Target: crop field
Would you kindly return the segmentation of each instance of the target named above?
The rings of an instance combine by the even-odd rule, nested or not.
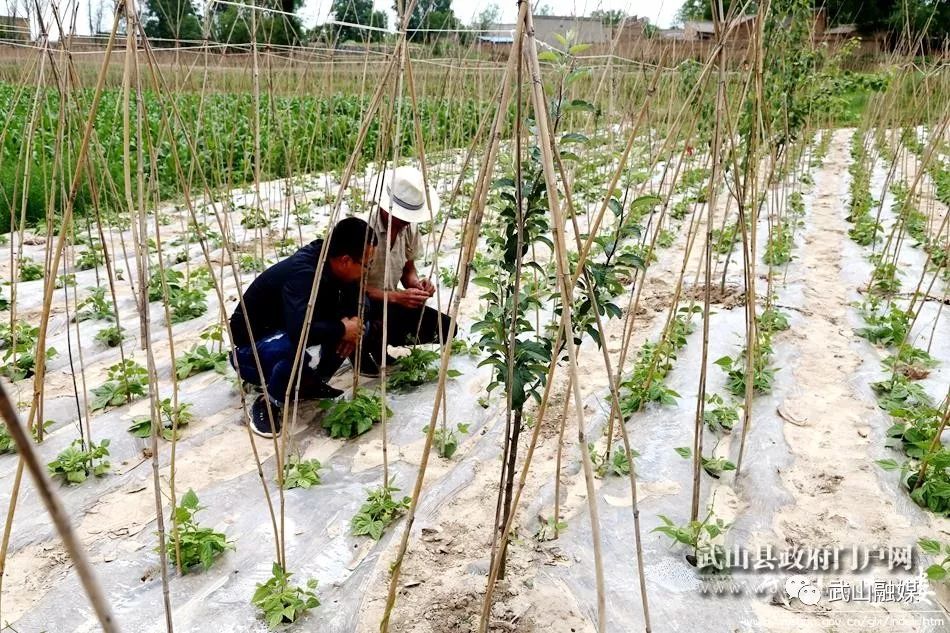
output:
[[[808,2],[763,2],[744,60],[727,62],[722,51],[670,66],[593,53],[566,32],[554,47],[535,40],[531,7],[521,3],[511,51],[492,63],[465,55],[417,58],[400,30],[390,50],[304,63],[250,44],[245,67],[230,66],[222,49],[160,64],[147,38],[115,32],[95,63],[36,44],[17,53],[30,63],[0,64],[0,628],[18,633],[141,632],[700,632],[941,633],[950,627],[950,62],[919,52],[920,41],[903,37],[869,69],[851,72],[855,43],[813,42]],[[338,400],[285,399],[282,435],[263,440],[247,424],[256,393],[232,368],[230,318],[251,281],[347,216],[373,218],[372,178],[392,164],[418,166],[442,203],[419,227],[423,245],[415,266],[437,289],[427,303],[452,317],[446,343],[394,348],[381,378],[360,377],[346,361],[330,383],[346,392]],[[734,21],[725,21],[715,41],[738,37]]]

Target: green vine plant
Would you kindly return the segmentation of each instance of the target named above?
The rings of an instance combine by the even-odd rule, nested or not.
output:
[[[319,460],[315,459],[302,460],[298,455],[293,455],[283,466],[284,470],[283,485],[284,489],[290,489],[297,488],[308,489],[321,483],[321,478],[319,472],[322,466]]]
[[[2,424],[0,427],[0,454],[12,453],[16,452],[16,445],[8,431],[6,424]]]
[[[624,477],[629,476],[631,469],[631,462],[626,452],[622,447],[616,446],[611,457],[607,458],[598,452],[594,443],[588,443],[588,450],[595,474],[599,478],[603,478],[609,475],[613,476]],[[639,453],[631,448],[631,453],[633,458],[640,457]]]
[[[354,536],[368,536],[376,541],[381,539],[387,527],[408,510],[412,497],[406,496],[401,499],[394,498],[393,494],[400,490],[390,483],[369,492],[367,499],[360,509],[351,521],[351,531]]]
[[[334,401],[326,400],[321,400],[319,406],[327,411],[321,424],[329,431],[331,438],[354,438],[370,430],[374,424],[382,420],[383,406],[381,396],[361,388],[351,400],[342,399]],[[391,417],[392,411],[386,406],[386,418]]]
[[[718,394],[707,394],[703,417],[704,422],[711,431],[718,434],[727,433],[731,432],[734,427],[738,422],[739,418],[739,405],[726,401],[723,397]]]
[[[107,370],[108,380],[100,386],[92,390],[92,399],[90,405],[93,411],[104,409],[110,406],[120,406],[146,395],[148,387],[148,373],[146,369],[131,359],[127,359],[113,365]]]
[[[32,377],[35,372],[36,360],[35,356],[38,339],[39,328],[30,325],[23,321],[17,321],[12,328],[8,322],[0,323],[0,350],[3,354],[3,363],[0,367],[0,375],[7,377],[14,382]],[[57,350],[53,347],[48,347],[46,353],[46,358],[50,359],[56,356]]]
[[[661,405],[673,405],[680,396],[676,391],[666,386],[664,382],[677,357],[676,353],[686,345],[688,336],[694,331],[695,325],[692,320],[692,315],[702,312],[702,306],[680,307],[657,343],[647,342],[638,350],[633,372],[630,377],[621,383],[620,407],[623,418],[627,419],[651,402]]]
[[[918,545],[922,551],[932,556],[937,557],[937,561],[926,568],[925,573],[930,581],[945,581],[950,579],[950,544],[945,544],[942,548],[939,541],[932,539],[922,538],[918,540]]]
[[[111,326],[107,326],[99,330],[94,337],[94,340],[107,347],[116,347],[121,343],[124,337],[123,330],[120,326],[112,325]]]
[[[663,524],[655,528],[652,532],[658,532],[670,538],[674,544],[684,545],[689,549],[685,559],[702,573],[722,573],[726,568],[726,553],[721,541],[730,526],[721,519],[715,516],[714,511],[710,508],[703,520],[691,521],[679,526],[665,515],[658,515]]]
[[[296,621],[309,610],[320,606],[320,602],[316,594],[317,580],[309,579],[304,587],[296,586],[290,583],[291,573],[285,571],[279,563],[274,562],[272,566],[272,576],[265,582],[257,585],[251,601],[253,605],[260,609],[269,628],[275,629],[282,624],[288,624]]]
[[[227,539],[225,534],[197,524],[195,517],[204,507],[199,505],[198,497],[190,488],[182,498],[181,503],[174,511],[176,529],[166,543],[166,553],[170,561],[186,573],[198,566],[207,571],[217,558],[230,549],[234,549],[234,545]]]
[[[179,403],[176,409],[173,405],[170,398],[166,398],[161,401],[159,409],[159,416],[162,421],[161,437],[169,441],[180,437],[180,432],[175,432],[188,424],[194,419],[191,411],[192,403]],[[135,418],[127,430],[135,436],[141,438],[151,438],[152,426],[152,420],[150,416],[140,416]]]
[[[700,460],[703,470],[711,477],[718,480],[725,472],[736,471],[736,465],[729,460],[723,457],[709,457],[701,456]],[[693,450],[689,447],[678,447],[674,449],[679,455],[685,459],[691,459]]]
[[[441,356],[437,351],[424,349],[415,345],[408,354],[399,358],[391,370],[387,366],[388,382],[388,388],[395,392],[407,392],[414,388],[435,380],[439,375],[438,362]],[[454,378],[460,376],[461,372],[451,369],[447,371],[448,378]]]
[[[552,517],[546,518],[538,516],[539,526],[534,535],[535,540],[539,542],[545,542],[555,540],[559,534],[568,528],[568,524],[564,521],[556,520]]]
[[[106,289],[102,287],[90,288],[91,293],[78,303],[76,312],[73,318],[73,322],[82,322],[88,320],[109,320],[114,321],[116,312],[115,307],[111,299],[106,297]]]
[[[77,438],[69,446],[57,455],[56,459],[48,463],[47,467],[51,476],[60,478],[67,484],[82,484],[91,475],[98,477],[104,476],[111,468],[110,462],[105,459],[109,454],[109,439],[103,439],[100,443],[89,442],[88,447],[84,447],[84,442]]]
[[[43,267],[29,259],[21,259],[19,262],[19,281],[26,282],[42,279],[45,275]]]
[[[434,433],[433,445],[440,456],[445,459],[451,459],[457,450],[460,443],[460,436],[468,435],[469,427],[465,424],[459,423],[456,427],[457,431],[447,428],[437,428]],[[429,429],[428,425],[422,428],[423,434],[428,434]]]

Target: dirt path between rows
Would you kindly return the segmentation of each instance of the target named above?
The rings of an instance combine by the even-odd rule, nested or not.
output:
[[[843,245],[848,239],[840,179],[847,169],[848,130],[837,130],[824,166],[818,173],[809,226],[798,252],[805,269],[804,324],[791,333],[801,354],[794,372],[797,389],[782,405],[789,418],[801,423],[785,422],[784,435],[795,461],[782,474],[782,481],[795,502],[778,510],[773,522],[777,547],[839,547],[850,553],[851,547],[905,546],[913,543],[918,536],[891,500],[894,492],[883,489],[876,474],[871,442],[877,441],[868,425],[877,407],[855,391],[853,380],[861,365],[848,319],[850,289],[842,279]],[[917,625],[880,627],[866,624],[849,624],[861,619],[908,613],[899,605],[823,601],[814,607],[793,599],[789,603],[756,605],[761,624],[770,632],[827,631],[918,631]],[[878,569],[849,577],[851,563],[842,556],[842,572],[823,572],[819,580],[826,583],[842,578],[854,582],[873,581]]]

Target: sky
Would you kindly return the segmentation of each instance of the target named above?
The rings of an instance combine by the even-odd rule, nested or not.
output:
[[[653,23],[661,27],[670,27],[683,0],[533,0],[549,6],[553,15],[588,15],[595,10],[623,9],[627,14],[648,18]],[[515,0],[453,0],[453,7],[458,18],[465,24],[471,23],[474,17],[493,2],[501,8],[501,22],[514,22],[517,10]],[[50,1],[59,6],[61,11],[71,15],[77,6],[76,27],[79,33],[86,34],[90,32],[89,20],[90,4],[96,8],[101,2],[111,6],[113,0],[49,0],[40,4],[47,7]],[[306,0],[300,14],[307,28],[322,23],[330,17],[331,0]],[[385,10],[390,14],[390,26],[395,22],[391,0],[374,0],[375,8]],[[33,4],[31,0],[0,0],[0,12],[9,14],[11,4]],[[103,17],[101,29],[108,31],[111,27],[111,12],[107,12]],[[23,8],[16,12],[22,16]],[[196,4],[201,5],[204,1],[198,0]]]

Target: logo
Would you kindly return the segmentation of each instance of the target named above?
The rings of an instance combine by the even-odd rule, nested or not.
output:
[[[790,599],[797,598],[804,604],[810,606],[814,606],[818,604],[821,598],[821,590],[813,584],[811,580],[804,576],[800,575],[795,575],[788,578],[785,583],[785,593]]]

